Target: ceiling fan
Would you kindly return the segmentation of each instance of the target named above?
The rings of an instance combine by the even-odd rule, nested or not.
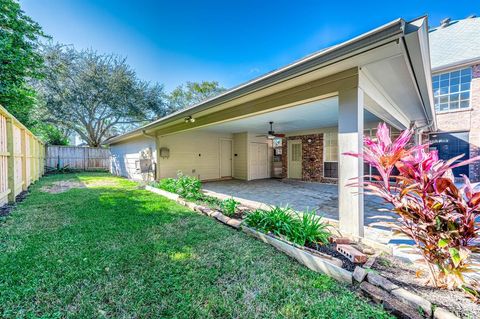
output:
[[[273,129],[273,121],[269,121],[270,129],[267,133],[268,134],[261,135],[257,135],[257,137],[265,137],[269,139],[281,138],[285,137],[285,134],[276,134],[274,130]]]

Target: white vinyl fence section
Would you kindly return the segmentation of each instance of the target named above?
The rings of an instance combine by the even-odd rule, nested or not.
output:
[[[47,168],[66,168],[74,170],[83,170],[87,171],[92,170],[109,170],[110,166],[110,148],[104,148],[81,147],[71,146],[64,146],[48,145],[46,148],[46,164]]]

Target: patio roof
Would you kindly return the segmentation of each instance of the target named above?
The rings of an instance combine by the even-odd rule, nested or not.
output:
[[[236,112],[236,118],[246,117],[248,103],[269,97],[273,100],[285,92],[294,93],[294,89],[307,90],[313,81],[324,80],[319,84],[325,86],[334,81],[344,80],[352,76],[357,76],[357,80],[368,95],[365,100],[367,111],[401,129],[412,124],[419,126],[435,122],[432,100],[426,17],[409,22],[399,19],[347,41],[313,54],[284,67],[249,81],[213,98],[167,116],[126,134],[111,139],[105,144],[114,144],[124,140],[170,127],[169,131],[191,129],[212,124],[212,113],[228,109],[242,108],[245,112]],[[184,118],[189,116],[204,117],[205,121],[199,121],[187,127],[184,122]],[[217,124],[226,119],[218,117]],[[331,90],[339,90],[337,85]],[[388,111],[384,110],[386,106],[390,107]]]

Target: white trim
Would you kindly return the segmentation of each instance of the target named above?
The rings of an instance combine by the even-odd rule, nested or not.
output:
[[[219,177],[222,178],[229,177],[233,177],[233,172],[234,162],[233,164],[234,159],[233,152],[233,139],[231,138],[224,138],[220,137],[219,140],[219,144],[218,148],[219,152]],[[222,141],[229,141],[230,143],[230,157],[231,155],[230,164],[230,176],[222,176]]]

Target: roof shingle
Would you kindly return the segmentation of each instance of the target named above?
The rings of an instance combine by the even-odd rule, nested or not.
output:
[[[480,17],[474,17],[461,20],[452,21],[445,27],[438,27],[430,29],[429,39],[430,43],[431,66],[434,71],[446,67],[451,66],[478,59],[480,62]]]

